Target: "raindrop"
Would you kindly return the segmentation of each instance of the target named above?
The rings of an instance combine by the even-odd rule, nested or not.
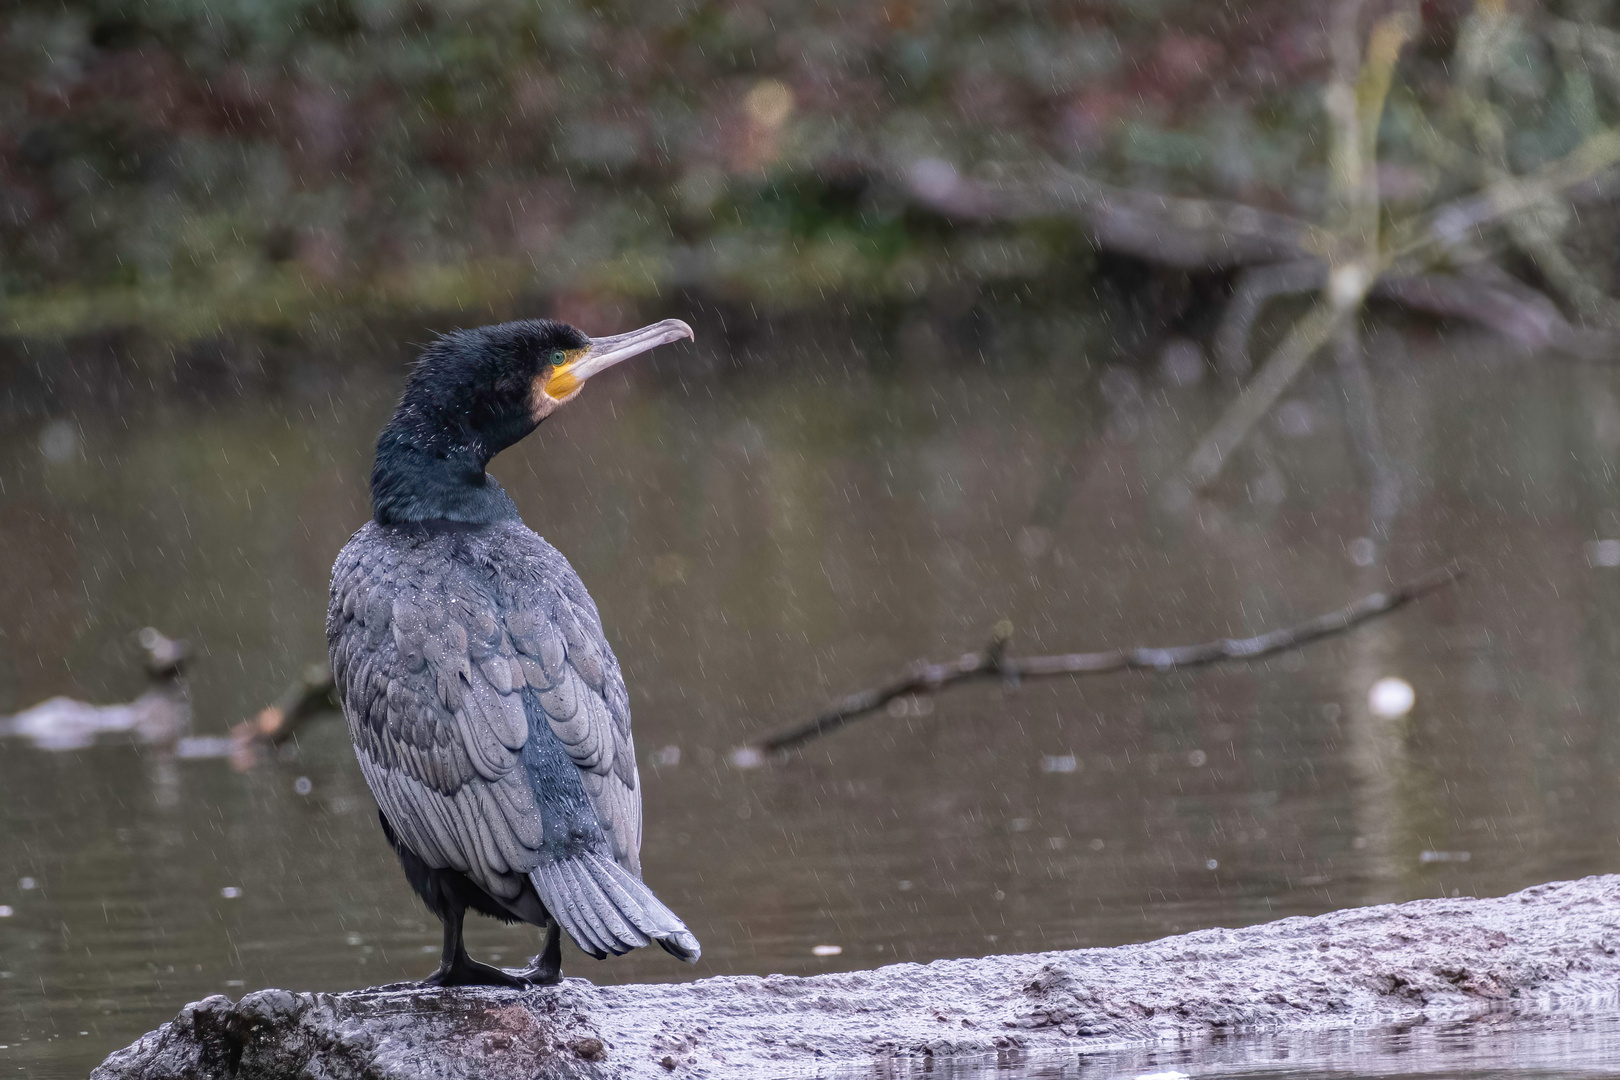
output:
[[[1048,838],[1047,842],[1050,849],[1055,850],[1062,850],[1066,845],[1066,838],[1054,836]]]
[[[26,875],[19,880],[19,888],[25,891],[30,891],[37,888],[37,882],[35,878]]]
[[[1205,374],[1205,366],[1203,354],[1196,342],[1183,338],[1176,338],[1168,342],[1161,351],[1159,358],[1159,372],[1165,382],[1174,387],[1192,386],[1201,382]]]
[[[79,440],[76,426],[70,420],[57,420],[49,423],[42,430],[39,437],[39,445],[40,451],[47,461],[53,464],[62,464],[77,456]]]
[[[313,786],[311,780],[307,777],[300,776],[295,781],[293,786],[296,793],[301,796],[306,796],[311,793]]]
[[[8,918],[14,915],[14,909],[8,905],[0,905],[0,918]]]
[[[1047,773],[1073,773],[1079,769],[1080,763],[1076,756],[1072,754],[1064,755],[1043,755],[1040,761],[1041,771]]]
[[[1205,865],[1206,869],[1211,870],[1216,870],[1219,865],[1218,860],[1213,858],[1206,860]]]
[[[898,882],[898,889],[901,891],[910,891],[914,886],[912,881],[903,879]]]
[[[1021,528],[1016,541],[1016,545],[1021,555],[1027,559],[1035,559],[1046,553],[1051,547],[1053,539],[1052,531],[1044,526],[1032,525]]]
[[[1135,373],[1121,365],[1116,364],[1107,366],[1099,381],[1099,390],[1107,403],[1117,409],[1137,404],[1141,398],[1139,381]]]
[[[1088,844],[1089,848],[1094,851],[1102,851],[1105,847],[1105,841],[1101,838],[1094,838]]]
[[[1252,501],[1261,505],[1275,505],[1281,503],[1286,496],[1286,487],[1281,473],[1275,470],[1270,470],[1255,478],[1248,486],[1248,493]]]
[[[1368,707],[1375,716],[1386,719],[1400,718],[1410,712],[1415,702],[1415,690],[1406,680],[1396,677],[1386,677],[1374,683],[1368,694]]]
[[[1187,760],[1190,765],[1194,767],[1200,767],[1206,764],[1207,760],[1207,753],[1201,749],[1195,749],[1187,754]]]
[[[764,754],[756,748],[744,746],[733,751],[730,759],[733,766],[740,769],[751,769],[760,767],[764,762]]]
[[[993,898],[997,901],[1001,901],[1005,899],[1006,895],[1002,890],[998,889],[993,893]]]
[[[1025,818],[1014,818],[1009,821],[1009,829],[1014,832],[1021,832],[1028,831],[1032,825],[1031,819]]]
[[[1377,561],[1377,545],[1371,538],[1361,537],[1350,541],[1347,547],[1347,553],[1353,564],[1359,567],[1369,567]]]
[[[359,946],[363,944],[363,938],[360,934],[351,932],[346,935],[345,939],[347,944],[351,946]]]
[[[1307,437],[1315,432],[1315,412],[1308,403],[1297,400],[1291,400],[1281,404],[1276,410],[1276,427],[1283,435],[1293,438]]]
[[[243,891],[240,887],[232,886],[226,886],[221,889],[221,896],[226,899],[235,899],[242,896]]]
[[[843,950],[842,946],[830,944],[821,944],[813,947],[811,951],[813,955],[820,957],[827,957],[840,955]]]
[[[679,746],[673,745],[667,745],[660,749],[655,756],[655,766],[660,767],[670,767],[677,766],[681,759],[681,751]]]
[[[1191,1080],[1190,1075],[1177,1071],[1165,1071],[1161,1072],[1140,1074],[1132,1080]]]

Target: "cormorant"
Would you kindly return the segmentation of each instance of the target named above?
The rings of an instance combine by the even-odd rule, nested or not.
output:
[[[373,518],[348,541],[334,565],[326,626],[333,673],[361,768],[378,803],[383,830],[414,889],[444,924],[443,958],[427,984],[527,986],[560,980],[560,926],[583,950],[599,959],[656,941],[675,957],[696,962],[700,943],[640,879],[641,799],[626,688],[592,600],[564,556],[524,525],[510,496],[484,471],[489,461],[579,394],[584,381],[624,359],[693,334],[687,323],[671,319],[619,336],[594,339],[560,321],[529,320],[449,333],[425,349],[378,444],[371,482]],[[518,976],[472,960],[462,944],[462,916],[467,910],[548,929],[543,953]]]

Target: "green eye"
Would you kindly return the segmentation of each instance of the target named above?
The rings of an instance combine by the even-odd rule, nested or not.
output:
[[[550,355],[550,363],[555,366],[559,366],[564,363],[565,357],[565,352],[561,349],[553,349]]]

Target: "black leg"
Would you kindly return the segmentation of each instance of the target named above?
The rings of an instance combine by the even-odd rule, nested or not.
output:
[[[555,985],[561,981],[561,938],[560,925],[554,921],[548,925],[546,941],[541,954],[531,960],[531,966],[521,974],[531,985],[542,986]]]
[[[423,981],[423,985],[446,987],[480,985],[523,989],[531,985],[526,978],[510,975],[500,969],[473,961],[465,951],[462,940],[462,926],[465,908],[458,905],[440,916],[444,927],[444,945],[440,968]]]

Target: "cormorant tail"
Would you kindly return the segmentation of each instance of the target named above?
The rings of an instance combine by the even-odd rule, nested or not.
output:
[[[549,912],[582,950],[601,960],[656,941],[669,953],[682,960],[696,963],[701,951],[699,943],[680,920],[644,884],[609,858],[593,852],[541,864],[528,876]]]

